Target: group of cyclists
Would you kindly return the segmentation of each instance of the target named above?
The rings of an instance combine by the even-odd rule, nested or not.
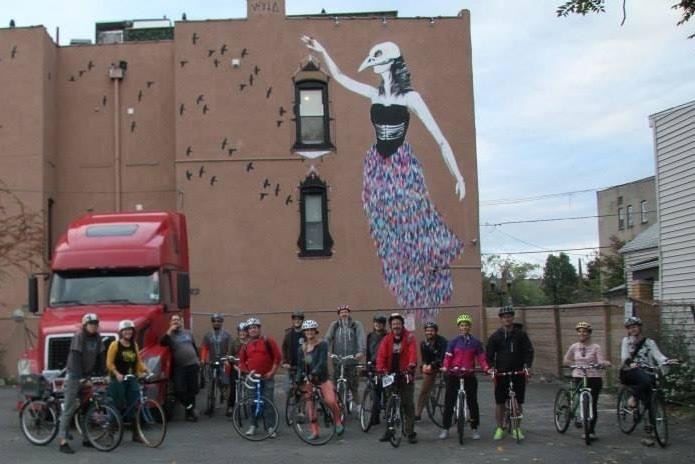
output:
[[[264,398],[274,402],[275,384],[274,378],[280,367],[288,371],[284,387],[286,394],[293,383],[306,397],[317,386],[335,422],[336,434],[341,436],[345,431],[344,418],[334,388],[338,374],[345,377],[352,396],[352,410],[359,410],[359,368],[371,369],[377,374],[394,374],[396,383],[389,388],[400,395],[404,418],[404,432],[409,443],[417,443],[416,423],[420,420],[438,375],[444,374],[446,386],[440,440],[448,438],[457,394],[461,384],[465,388],[471,437],[480,440],[477,372],[494,375],[495,425],[493,440],[502,440],[508,432],[518,441],[525,439],[520,423],[526,383],[534,356],[533,344],[523,326],[514,321],[515,311],[510,305],[499,309],[500,327],[483,343],[471,334],[473,320],[470,314],[461,314],[455,319],[459,334],[449,341],[440,335],[437,323],[428,320],[424,324],[424,338],[420,344],[422,385],[416,402],[415,395],[415,379],[418,347],[415,334],[405,328],[405,318],[399,313],[374,316],[372,332],[366,334],[361,322],[351,317],[350,306],[344,305],[337,309],[338,316],[320,338],[319,322],[305,318],[303,311],[292,312],[292,324],[285,332],[281,348],[272,336],[263,335],[260,319],[253,317],[238,324],[235,337],[223,328],[224,316],[218,312],[211,316],[212,329],[205,335],[199,351],[191,332],[183,327],[179,314],[171,315],[170,328],[160,342],[172,350],[172,378],[176,397],[185,408],[186,420],[197,421],[199,417],[194,400],[200,387],[200,369],[216,361],[225,366],[217,380],[226,396],[227,415],[232,416],[237,399],[237,376],[251,373],[261,379]],[[140,357],[133,321],[120,321],[117,339],[105,350],[98,332],[99,317],[91,313],[82,318],[82,327],[73,338],[68,357],[64,387],[65,402],[60,421],[59,438],[61,452],[74,453],[68,442],[68,427],[78,406],[78,394],[85,378],[102,374],[104,365],[110,377],[109,394],[123,410],[136,399],[138,386],[132,375],[141,376],[149,373]],[[646,401],[653,383],[653,376],[640,367],[646,364],[664,366],[671,361],[659,351],[654,340],[643,337],[641,319],[631,316],[624,323],[629,334],[622,340],[620,380],[635,391],[629,400],[630,407],[637,407],[637,401]],[[591,342],[592,326],[582,320],[576,326],[578,341],[570,346],[564,357],[564,363],[570,365],[607,366],[600,345]],[[387,401],[378,382],[371,407],[372,426],[380,423],[380,410]],[[511,391],[520,408],[513,428],[505,425],[505,406]],[[601,391],[603,370],[585,369],[593,398],[597,398]],[[594,439],[598,410],[594,400],[590,434]],[[583,373],[577,368],[571,373],[578,388],[583,378]],[[392,431],[387,427],[379,441],[389,441]],[[251,437],[257,432],[256,425],[250,425],[244,434]],[[333,378],[329,376],[328,361],[333,358]],[[308,439],[319,436],[317,428]],[[269,431],[270,438],[277,434],[274,429]],[[134,431],[133,441],[140,440]]]

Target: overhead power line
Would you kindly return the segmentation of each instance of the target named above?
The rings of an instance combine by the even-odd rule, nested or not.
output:
[[[542,218],[522,220],[509,221],[505,221],[496,223],[489,223],[481,224],[481,227],[495,227],[505,225],[513,224],[536,223],[549,222],[562,221],[577,220],[592,219],[606,217],[618,217],[619,215],[617,212],[612,214],[593,215],[569,217],[555,218]],[[656,211],[645,211],[644,214],[651,214],[656,213]],[[643,212],[639,212],[640,215]]]
[[[490,206],[521,203],[526,202],[536,201],[580,194],[590,193],[605,189],[606,187],[587,189],[555,193],[545,194],[533,196],[513,198],[505,198],[489,200],[484,200],[480,201],[480,205]]]
[[[595,247],[585,247],[577,248],[557,249],[546,250],[532,251],[519,251],[509,252],[505,251],[495,252],[489,252],[481,253],[481,255],[494,255],[517,254],[527,254],[550,253],[565,252],[572,251],[593,250],[609,248],[613,248],[610,246],[597,246]]]

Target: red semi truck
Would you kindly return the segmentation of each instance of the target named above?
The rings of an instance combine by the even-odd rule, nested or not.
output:
[[[51,273],[42,275],[50,282],[46,306],[40,317],[37,346],[23,354],[18,363],[19,375],[56,373],[65,367],[72,337],[80,327],[84,313],[97,313],[100,320],[99,330],[106,346],[117,337],[117,327],[120,320],[129,319],[135,323],[138,343],[144,360],[151,371],[166,380],[170,376],[170,355],[168,349],[160,346],[159,341],[169,327],[169,317],[172,312],[181,312],[186,326],[190,328],[190,297],[189,264],[186,221],[182,214],[167,212],[139,212],[135,213],[89,214],[71,223],[56,245],[51,264]],[[29,280],[29,311],[36,313],[39,309],[38,280],[35,274]],[[168,382],[154,383],[156,390],[148,393],[166,405]]]

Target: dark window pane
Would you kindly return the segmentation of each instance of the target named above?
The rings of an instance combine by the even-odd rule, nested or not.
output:
[[[301,130],[301,143],[306,144],[322,144],[325,142],[324,129],[324,118],[321,116],[303,116],[300,118]]]

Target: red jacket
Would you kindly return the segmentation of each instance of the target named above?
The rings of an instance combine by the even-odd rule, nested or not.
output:
[[[273,338],[264,336],[260,336],[255,340],[250,341],[241,348],[239,355],[240,369],[244,372],[249,372],[254,371],[259,374],[264,375],[271,371],[274,365],[280,364],[282,357],[279,347]]]
[[[402,329],[401,338],[401,352],[399,362],[399,368],[400,372],[408,370],[409,364],[413,366],[417,364],[417,343],[414,335],[409,332],[405,329]],[[394,333],[390,333],[384,337],[380,343],[376,359],[376,367],[378,372],[391,372],[391,359],[393,351]]]

